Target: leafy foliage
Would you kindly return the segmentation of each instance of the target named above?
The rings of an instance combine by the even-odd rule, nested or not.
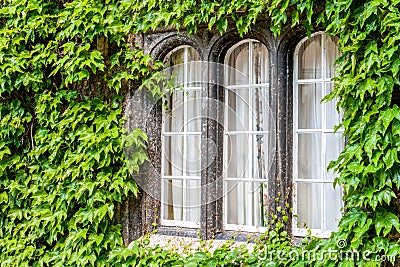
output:
[[[0,220],[0,266],[96,266],[109,265],[110,252],[115,248],[123,246],[120,229],[113,219],[115,204],[128,195],[135,195],[138,190],[124,161],[122,137],[124,133],[122,112],[123,108],[123,83],[140,78],[148,72],[150,57],[143,55],[142,50],[130,48],[128,40],[130,28],[125,26],[116,3],[105,5],[97,1],[75,1],[71,3],[40,1],[11,1],[2,5],[0,12],[1,24],[0,37],[0,65],[2,70],[0,86]],[[137,152],[145,158],[144,147],[145,135],[137,131],[130,136],[143,148]]]
[[[272,266],[378,266],[390,263],[363,259],[345,259],[325,257],[320,260],[297,261],[269,259],[258,260],[270,250],[293,252],[337,250],[339,241],[346,241],[345,251],[370,251],[373,258],[382,255],[399,257],[400,163],[398,154],[400,143],[399,76],[400,65],[398,32],[400,25],[399,1],[373,0],[362,1],[350,0],[288,0],[176,1],[110,1],[78,1],[8,0],[0,5],[0,223],[0,266],[106,266],[110,265],[153,266],[163,265],[212,266],[266,265]],[[244,249],[232,249],[227,246],[212,252],[198,252],[186,258],[158,247],[151,249],[137,241],[131,249],[123,247],[120,230],[113,218],[115,204],[138,191],[123,157],[123,97],[128,84],[145,77],[149,71],[151,58],[132,45],[133,34],[169,25],[193,33],[201,25],[223,32],[234,24],[240,34],[246,33],[256,21],[266,24],[277,36],[285,26],[303,25],[310,34],[315,26],[324,27],[328,33],[340,36],[339,45],[342,56],[338,59],[335,91],[326,99],[339,98],[338,106],[344,112],[343,125],[348,144],[337,161],[330,165],[341,174],[336,182],[344,187],[346,207],[339,231],[328,240],[320,241],[313,240],[301,247],[293,246],[278,221],[253,253]],[[145,157],[145,135],[137,130],[126,140],[138,146],[137,155],[129,166],[135,169]]]
[[[398,47],[399,43],[398,34],[394,32],[399,19],[398,1],[368,1],[363,3],[351,2],[347,3],[335,1],[328,12],[331,23],[329,27],[334,34],[340,34],[339,44],[343,53],[338,62],[339,67],[335,90],[331,97],[336,96],[341,98],[338,105],[345,111],[342,124],[345,128],[345,134],[347,138],[347,145],[345,150],[333,165],[341,174],[337,182],[344,185],[345,195],[348,211],[340,223],[340,232],[334,236],[333,240],[340,237],[348,240],[349,249],[364,251],[370,249],[382,254],[398,256],[400,251],[398,241],[400,226],[398,216],[400,212],[398,199],[399,191],[397,173],[399,166],[398,152],[399,148],[399,137],[397,130],[400,117],[397,95],[399,90]],[[357,222],[352,218],[358,218]]]

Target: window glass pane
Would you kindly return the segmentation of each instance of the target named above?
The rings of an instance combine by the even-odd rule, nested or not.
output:
[[[336,98],[332,100],[324,103],[326,110],[325,114],[326,118],[326,129],[334,129],[334,126],[338,126],[342,119],[342,114],[339,114],[336,108],[337,102],[338,102]],[[328,83],[326,84],[327,90],[326,94],[327,94],[331,91],[333,87],[333,83]]]
[[[249,155],[249,142],[250,136],[246,134],[239,134],[237,135],[229,135],[227,139],[227,144],[228,148],[226,157],[227,175],[228,178],[249,178],[249,170],[250,166]]]
[[[238,190],[237,185],[238,181],[226,181],[227,185],[226,186],[226,190],[227,194],[225,200],[227,208],[224,215],[226,216],[226,220],[228,224],[238,224],[238,213],[236,212],[238,204]]]
[[[227,108],[226,113],[226,122],[228,131],[249,131],[249,89],[247,88],[238,89],[226,90],[228,110]]]
[[[229,190],[226,199],[228,208],[226,215],[228,224],[255,226],[265,226],[266,218],[267,192],[266,183],[233,181],[227,181]]]
[[[266,87],[256,87],[251,89],[252,99],[253,101],[251,109],[252,115],[253,127],[253,131],[268,131],[269,122],[270,108],[268,104],[269,102],[269,95],[268,88]]]
[[[186,131],[189,132],[201,132],[201,109],[202,105],[201,100],[201,91],[199,90],[189,90],[186,92],[187,110],[185,120]]]
[[[164,171],[163,175],[171,176],[183,176],[183,152],[184,148],[183,141],[183,136],[164,136],[164,167]]]
[[[269,54],[267,49],[266,46],[259,42],[252,42],[253,48],[252,55],[253,53],[253,60],[252,64],[253,64],[252,84],[256,84],[267,83],[269,78]]]
[[[252,167],[253,174],[252,178],[259,179],[268,179],[269,163],[268,138],[268,134],[262,134],[264,135],[259,134],[261,135],[253,135],[252,138],[252,146],[251,150],[253,151],[253,169]]]
[[[322,85],[319,83],[315,84],[307,84],[298,86],[298,129],[322,129],[322,106],[320,102],[323,96],[322,93]]]
[[[187,65],[191,65],[193,61],[200,61],[201,59],[199,53],[192,47],[187,46],[186,48],[187,50],[188,55],[187,56],[187,61],[189,64]],[[198,74],[197,72],[196,76]]]
[[[180,47],[176,49],[175,49],[169,53],[169,54],[164,61],[167,67],[172,67],[176,65],[183,64],[184,64],[185,52],[185,47]]]
[[[187,189],[186,210],[186,216],[187,216],[186,220],[189,221],[199,222],[200,220],[200,216],[201,192],[201,181],[199,180],[187,180]]]
[[[187,145],[186,148],[186,175],[193,176],[200,176],[201,172],[201,136],[199,135],[187,135],[186,138]]]
[[[302,228],[307,227],[313,229],[321,229],[322,227],[322,184],[318,183],[297,183],[297,219],[298,225],[296,226]]]
[[[228,75],[226,75],[227,80],[226,81],[226,85],[238,85],[249,84],[249,43],[247,42],[240,45],[233,50],[228,56],[225,61],[225,65],[229,66],[228,71]]]
[[[308,40],[303,43],[300,48],[298,52],[298,79],[317,79],[322,78],[322,48],[321,44],[322,40],[322,35],[315,35]]]
[[[198,56],[195,57],[191,55],[189,55],[187,67],[187,87],[199,87],[203,84],[201,82],[202,80],[202,73],[203,73],[201,69],[202,67],[202,63],[198,61],[200,60],[198,53],[194,49],[190,54],[194,53]],[[190,61],[192,57],[195,62],[190,62]]]
[[[338,224],[340,220],[341,216],[342,200],[342,191],[340,187],[336,185],[336,188],[333,188],[333,184],[331,183],[326,183],[328,184],[324,184],[325,196],[325,203],[324,203],[326,214],[325,222],[327,231],[328,230],[337,230],[338,228]]]
[[[167,108],[164,112],[164,131],[167,132],[181,132],[185,129],[183,129],[184,122],[183,124],[184,114],[183,116],[184,108],[184,96],[182,91],[178,92],[174,92],[173,94],[167,94],[167,99],[166,97],[167,104]]]
[[[334,133],[328,133],[325,135],[326,141],[325,164],[325,169],[327,172],[326,177],[328,179],[333,179],[337,176],[333,173],[333,170],[327,171],[327,167],[332,160],[337,160],[339,155],[344,148],[344,139],[342,138],[342,134],[338,133],[332,134]]]
[[[173,77],[177,87],[182,86],[184,82],[184,67],[185,51],[184,47],[174,51],[168,56],[164,62],[165,65],[168,69],[169,77]]]
[[[172,66],[168,69],[170,70],[170,74],[168,78],[170,78],[172,77],[175,84],[175,90],[183,89],[185,81],[184,70],[184,65],[182,64],[179,65]]]
[[[171,220],[183,220],[183,193],[182,180],[167,179],[169,180],[163,180],[164,184],[164,211],[164,219]]]
[[[337,47],[337,43],[336,40],[337,38],[330,36],[326,35],[325,51],[326,55],[326,74],[325,74],[327,78],[333,78],[336,67],[334,65],[335,60],[338,58],[339,54]]]
[[[322,162],[321,161],[321,133],[310,133],[306,134],[298,134],[298,153],[297,157],[298,165],[298,178],[303,179],[322,179],[321,166]]]

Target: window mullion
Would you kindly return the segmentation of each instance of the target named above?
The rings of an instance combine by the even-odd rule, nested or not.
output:
[[[228,221],[228,186],[228,182],[226,179],[228,175],[228,166],[229,162],[228,149],[228,143],[230,140],[230,136],[226,134],[230,127],[228,118],[229,110],[229,90],[226,86],[223,90],[224,90],[224,124],[223,147],[223,190],[224,194],[223,199],[223,225],[227,225]],[[227,86],[229,76],[228,71],[230,70],[226,64],[224,66],[224,75],[225,83]]]
[[[184,133],[183,138],[183,158],[182,156],[183,164],[183,168],[182,172],[184,177],[188,176],[187,175],[187,120],[187,97],[188,75],[188,65],[187,67],[188,61],[188,48],[185,48],[184,53],[184,58],[183,65],[184,69],[183,82],[183,102],[184,106],[183,119],[183,129]],[[183,221],[187,221],[186,207],[187,189],[187,179],[183,179],[182,182],[182,219]]]
[[[165,135],[164,137],[165,131],[165,126],[166,122],[165,121],[167,118],[166,114],[166,110],[162,107],[162,116],[161,137],[161,152],[162,150],[161,157],[161,173],[163,177],[166,173],[165,172],[165,157],[164,152],[165,154]],[[168,199],[167,201],[165,200],[164,183],[167,182],[162,179],[160,184],[161,184],[160,192],[161,198],[161,209],[160,211],[161,221],[163,221],[165,217],[164,202],[168,203]]]
[[[253,147],[253,135],[249,134],[252,129],[252,115],[254,111],[253,108],[253,89],[251,86],[248,88],[249,102],[248,104],[249,108],[249,126],[247,136],[248,136],[249,152],[252,152],[248,154],[249,160],[249,164],[247,167],[246,176],[248,176],[244,178],[253,178],[252,171],[254,167],[254,150],[250,149]],[[249,66],[249,84],[254,86],[253,75],[253,43],[251,40],[249,43],[249,60],[248,58]],[[247,207],[245,212],[246,216],[246,220],[245,221],[247,225],[250,223],[252,224],[253,210],[253,202],[249,197],[246,204]],[[246,193],[253,192],[252,187],[252,182],[245,182]]]
[[[294,191],[293,196],[293,214],[298,214],[298,207],[297,202],[298,192],[297,194],[298,188],[297,178],[298,176],[298,119],[298,73],[299,65],[298,67],[299,57],[298,50],[296,50],[295,55],[293,77],[294,75],[293,104],[293,149],[293,178],[293,187]],[[292,216],[293,220],[292,224],[294,229],[298,228],[298,216]]]
[[[322,180],[325,180],[326,178],[325,160],[326,148],[326,137],[325,133],[322,133],[321,142],[322,140],[321,155],[322,159],[321,160],[322,176]],[[321,190],[322,202],[322,229],[325,230],[326,228],[325,226],[326,222],[325,217],[326,219],[326,214],[325,205],[326,201],[325,190],[325,184],[323,183],[321,183],[322,191]]]
[[[321,103],[322,107],[321,106],[322,114],[322,130],[321,143],[322,141],[321,148],[321,175],[322,175],[321,179],[325,180],[326,172],[325,166],[326,144],[326,137],[325,133],[326,129],[326,107],[325,103]],[[323,80],[325,80],[326,76],[326,46],[325,48],[326,40],[326,35],[324,32],[322,35],[322,45],[321,43],[322,53],[322,76]],[[326,201],[325,190],[325,186],[322,182],[321,185],[322,189],[321,193],[322,199],[322,226],[321,224],[322,230],[326,230],[326,220],[325,222],[326,214],[325,205]],[[326,83],[324,82],[322,84],[322,93],[324,97],[326,93]]]

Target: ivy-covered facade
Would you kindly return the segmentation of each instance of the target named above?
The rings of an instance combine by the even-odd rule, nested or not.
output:
[[[399,37],[400,14],[398,1],[315,1],[305,0],[183,1],[4,1],[0,7],[0,211],[0,266],[114,266],[185,265],[238,266],[242,265],[305,266],[397,266],[399,254],[399,160],[398,156],[400,115],[397,98],[399,86]],[[272,104],[276,113],[277,133],[277,158],[269,188],[271,196],[279,198],[273,202],[273,211],[281,207],[286,214],[290,213],[291,203],[284,198],[290,195],[291,151],[291,119],[292,61],[295,46],[306,36],[319,31],[338,38],[338,47],[341,54],[337,61],[334,90],[326,100],[339,99],[338,106],[343,113],[342,124],[346,145],[338,160],[330,165],[340,173],[336,183],[343,186],[345,208],[338,230],[325,240],[313,240],[301,247],[291,246],[290,225],[286,227],[284,216],[270,219],[271,225],[255,253],[225,247],[213,253],[206,251],[185,257],[157,248],[145,248],[145,242],[134,242],[131,250],[123,246],[139,233],[150,231],[158,219],[148,207],[159,205],[139,190],[131,175],[131,170],[138,171],[148,155],[156,159],[160,152],[156,145],[153,149],[149,144],[158,144],[160,111],[154,110],[154,131],[147,134],[133,127],[127,138],[123,125],[138,125],[126,109],[124,99],[148,77],[149,73],[161,66],[150,57],[161,60],[177,45],[190,45],[198,51],[203,60],[221,62],[233,43],[243,39],[253,39],[261,42],[269,49],[271,57],[271,88],[275,89]],[[357,251],[369,253],[369,258],[324,257],[316,260],[265,259],[266,250],[293,251],[326,251],[330,249],[345,252]],[[206,218],[201,231],[207,239],[219,230],[218,220]],[[136,149],[129,167],[125,160],[124,147],[127,143]],[[218,202],[210,204],[203,216],[218,215]],[[221,133],[210,124],[208,133],[211,138]],[[375,260],[384,255],[390,260]],[[159,31],[163,26],[172,29]],[[205,179],[216,177],[211,173]],[[153,94],[161,93],[155,88]]]

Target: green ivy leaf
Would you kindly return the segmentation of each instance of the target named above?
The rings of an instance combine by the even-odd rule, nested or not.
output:
[[[377,211],[375,219],[374,217],[375,223],[375,228],[378,235],[380,234],[383,229],[383,232],[382,232],[384,236],[387,236],[390,231],[391,231],[393,227],[398,231],[400,231],[400,225],[399,220],[396,215],[381,208]]]

